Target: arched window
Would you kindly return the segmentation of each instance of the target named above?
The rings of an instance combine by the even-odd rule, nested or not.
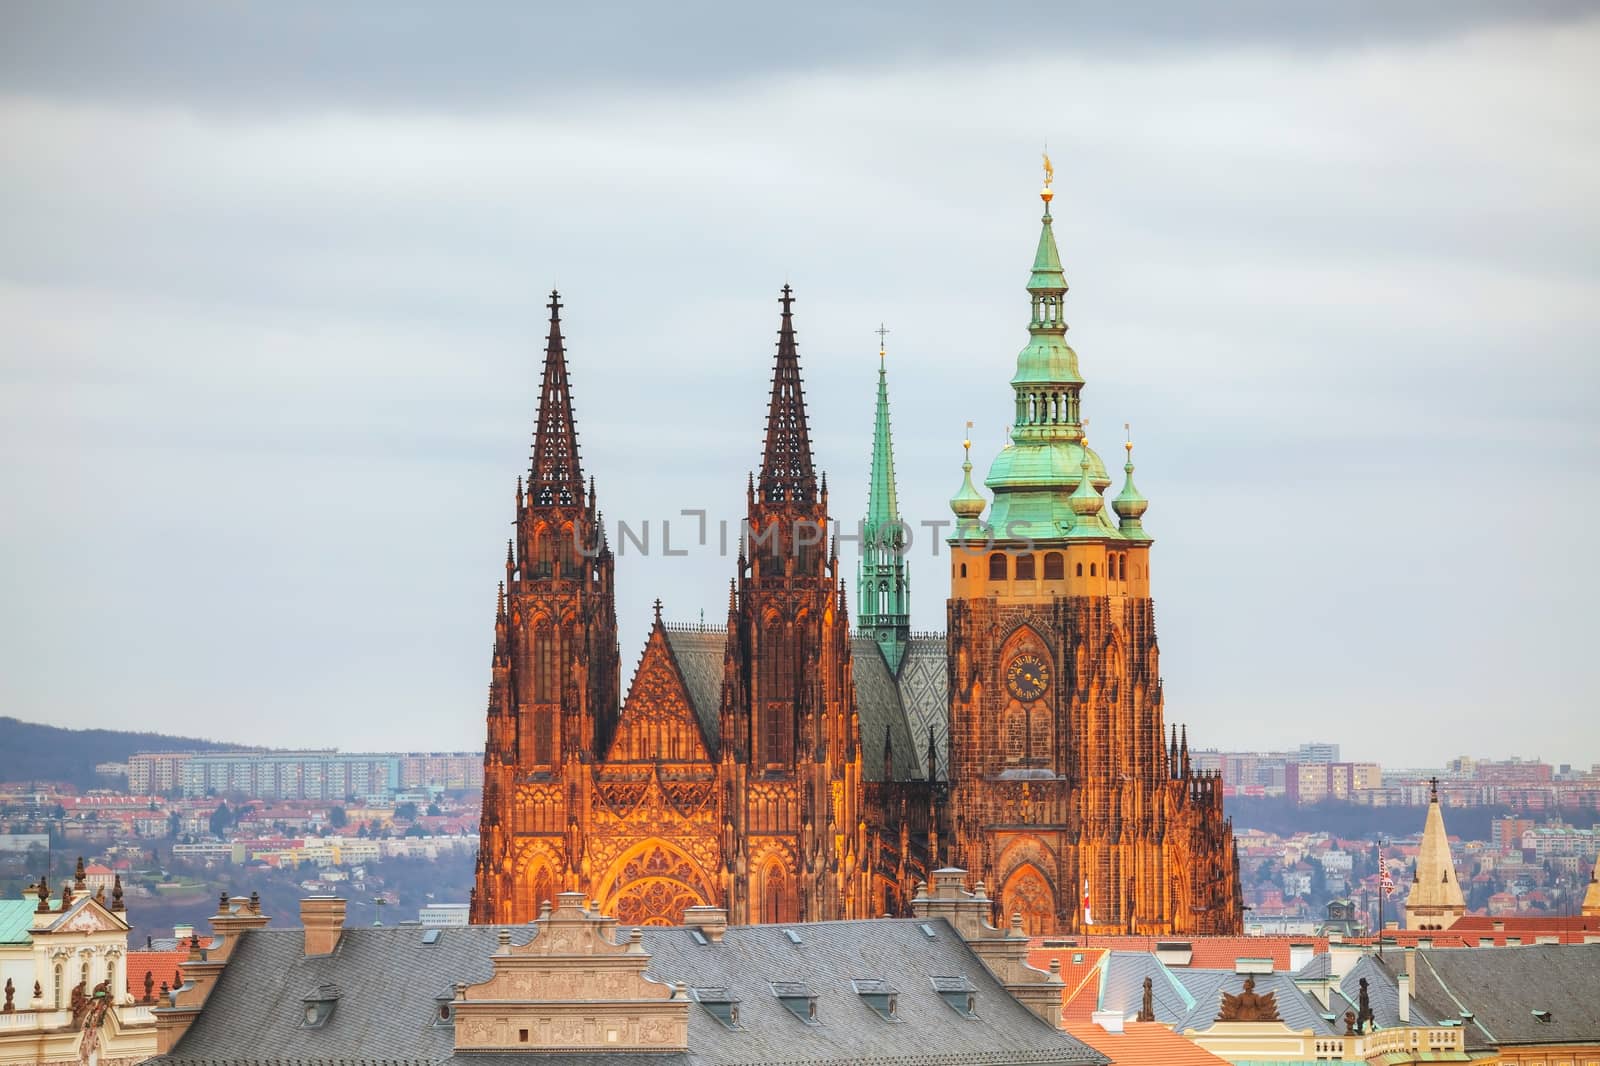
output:
[[[1014,704],[1007,709],[1005,721],[1006,762],[1019,763],[1024,759],[1026,746],[1026,713],[1021,706]]]
[[[86,957],[81,964],[81,978],[83,993],[87,997],[92,990],[92,986],[90,976],[90,960]]]
[[[960,577],[965,578],[967,577],[967,563],[961,563],[959,571],[960,573]]]
[[[59,963],[54,967],[54,981],[56,1010],[63,1008],[67,1005],[64,996],[64,974],[63,965]]]
[[[1045,580],[1060,580],[1064,578],[1064,563],[1063,556],[1058,552],[1050,552],[1045,555],[1043,565],[1043,575]]]
[[[1125,581],[1127,580],[1126,554],[1119,554],[1118,559],[1118,580]]]
[[[1093,563],[1090,563],[1090,576],[1092,577],[1097,576],[1097,564]]]
[[[1029,763],[1036,766],[1046,766],[1052,761],[1053,753],[1051,718],[1047,704],[1039,703],[1030,708],[1029,715],[1030,736],[1029,753]]]
[[[540,707],[533,712],[533,723],[534,743],[533,760],[536,765],[547,766],[554,762],[554,712]]]
[[[542,620],[537,626],[534,637],[534,700],[538,702],[554,702],[559,698],[557,680],[555,635],[551,623]]]
[[[555,557],[555,532],[548,527],[542,525],[535,531],[535,561],[533,578],[547,578],[553,576],[553,564]]]
[[[989,581],[1004,581],[1007,577],[1007,556],[1001,552],[995,552],[989,558]]]
[[[773,617],[764,628],[758,653],[760,661],[760,686],[759,699],[762,706],[762,720],[757,738],[762,759],[767,765],[787,763],[791,749],[795,650],[787,636],[782,618]]]
[[[106,968],[107,972],[106,979],[107,983],[108,993],[114,1003],[118,994],[116,979],[116,963],[115,959],[108,959]]]
[[[1015,577],[1019,580],[1033,580],[1035,576],[1035,557],[1031,554],[1018,555],[1016,560]]]
[[[1076,571],[1075,576],[1081,578],[1083,575],[1083,564],[1080,562],[1076,564]]]
[[[762,883],[761,910],[761,922],[769,924],[783,922],[784,875],[782,868],[775,863],[771,863],[764,868]]]

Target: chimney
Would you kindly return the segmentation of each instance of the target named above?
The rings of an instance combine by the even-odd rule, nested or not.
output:
[[[692,906],[685,909],[683,917],[683,925],[687,927],[697,927],[703,936],[711,943],[720,943],[728,925],[727,908],[708,906]]]
[[[1408,1025],[1410,1021],[1410,997],[1411,979],[1408,973],[1403,972],[1397,975],[1398,1015],[1400,1022]]]
[[[1091,1013],[1091,1021],[1110,1033],[1120,1034],[1124,1032],[1124,1016],[1120,1011],[1108,1010],[1097,1010]]]
[[[332,896],[315,896],[301,899],[300,904],[300,917],[305,930],[304,943],[305,956],[323,955],[331,953],[338,944],[344,924],[346,909],[346,900]]]

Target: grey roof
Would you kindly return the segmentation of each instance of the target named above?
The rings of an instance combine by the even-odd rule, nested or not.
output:
[[[1247,976],[1253,977],[1257,995],[1274,994],[1279,1016],[1283,1023],[1295,1030],[1309,1030],[1319,1034],[1340,1034],[1344,1032],[1342,1017],[1345,1006],[1324,1007],[1315,996],[1297,986],[1293,974],[1286,972],[1245,975],[1222,969],[1184,970],[1174,972],[1194,999],[1195,1005],[1186,1016],[1175,1022],[1176,1031],[1208,1029],[1216,1023],[1223,991],[1235,994],[1241,991]],[[1324,1014],[1334,1014],[1331,1022]]]
[[[1460,1019],[1463,1009],[1473,1014],[1464,1026],[1468,1048],[1569,1043],[1593,1043],[1600,1040],[1600,944],[1418,949],[1413,1002],[1421,1004],[1436,1017]],[[1392,955],[1387,961],[1391,973],[1404,964]],[[1549,1021],[1541,1021],[1533,1011],[1548,1011]]]
[[[644,928],[652,978],[721,990],[740,1002],[740,1029],[728,1029],[702,1003],[689,1004],[689,1052],[544,1055],[453,1052],[453,1029],[434,1024],[437,1001],[457,981],[476,983],[488,978],[500,926],[445,929],[435,945],[424,945],[416,927],[349,928],[331,955],[304,958],[300,930],[257,930],[243,934],[198,1020],[170,1054],[151,1061],[164,1066],[215,1064],[294,1066],[437,1064],[483,1066],[540,1061],[581,1066],[596,1064],[703,1066],[864,1063],[885,1066],[954,1066],[958,1064],[1107,1063],[1105,1056],[1045,1024],[1008,995],[947,922],[881,919],[796,925],[800,943],[792,942],[783,926],[730,926],[720,944],[700,944],[689,928]],[[331,1019],[320,1029],[302,1028],[303,996],[326,983],[338,985],[342,993]],[[819,1025],[797,1019],[773,994],[772,982],[800,982],[817,995]],[[935,989],[933,977],[964,977],[976,991],[976,1017],[958,1014]],[[899,990],[895,1021],[881,1016],[857,992],[851,980],[884,980]],[[527,943],[530,927],[511,926],[513,941]]]
[[[1374,957],[1364,955],[1358,959],[1349,972],[1340,979],[1338,993],[1342,1001],[1337,1009],[1329,1008],[1342,1019],[1344,1010],[1359,1010],[1360,979],[1368,979],[1368,998],[1373,1011],[1375,1023],[1381,1028],[1391,1028],[1400,1026],[1398,992],[1392,977]],[[1412,998],[1410,1024],[1433,1025],[1440,1019],[1427,1005]]]
[[[883,756],[886,731],[892,746],[894,780],[925,780],[929,731],[933,734],[938,777],[947,776],[948,686],[944,639],[938,635],[910,637],[898,674],[891,670],[878,645],[870,636],[852,637],[852,668],[861,730],[863,770],[867,781],[883,780]],[[727,635],[725,627],[670,624],[665,629],[667,644],[706,738],[714,751],[720,743],[720,709]]]
[[[867,781],[883,781],[885,737],[891,738],[893,780],[925,779],[926,768],[918,765],[918,751],[903,708],[899,688],[879,645],[869,636],[852,637],[852,672],[856,693],[862,745],[862,772]]]
[[[1126,1017],[1135,1016],[1142,1007],[1143,981],[1147,976],[1151,979],[1153,1004],[1157,1020],[1169,1024],[1188,1016],[1194,1008],[1193,996],[1169,969],[1150,952],[1111,951],[1105,961],[1099,1002],[1101,1009],[1120,1012]]]
[[[713,755],[720,745],[720,704],[727,634],[721,627],[683,628],[667,626],[665,633],[668,646]]]

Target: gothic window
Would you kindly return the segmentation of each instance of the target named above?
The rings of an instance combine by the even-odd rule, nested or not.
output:
[[[989,558],[989,581],[1004,581],[1007,577],[1007,556],[1001,552],[995,552]]]
[[[761,922],[769,924],[784,922],[784,876],[782,868],[775,862],[768,864],[764,869],[762,881],[761,912]]]
[[[782,764],[788,762],[791,732],[789,725],[792,712],[793,684],[794,680],[792,658],[793,650],[785,636],[783,620],[773,617],[766,626],[758,651],[760,662],[760,700],[764,707],[759,738],[764,761],[769,765]]]
[[[536,627],[534,639],[534,700],[538,702],[555,702],[558,698],[555,638],[553,629],[549,621],[543,621]]]
[[[534,749],[533,760],[536,765],[547,766],[554,762],[553,724],[554,714],[548,710],[540,708],[533,712]]]
[[[1029,712],[1030,737],[1029,754],[1029,763],[1036,766],[1045,766],[1052,761],[1051,717],[1046,703],[1040,703],[1033,706]]]
[[[1015,577],[1019,580],[1033,580],[1035,575],[1035,557],[1031,554],[1024,554],[1017,557],[1016,562]]]
[[[1006,761],[1010,763],[1021,763],[1025,757],[1026,741],[1026,713],[1020,705],[1012,704],[1007,711],[1005,719],[1005,741]]]
[[[1045,554],[1043,566],[1043,575],[1045,580],[1061,580],[1064,576],[1064,567],[1063,556],[1058,551]]]
[[[533,578],[547,578],[552,576],[555,553],[555,534],[548,526],[540,525],[535,532],[535,562]]]

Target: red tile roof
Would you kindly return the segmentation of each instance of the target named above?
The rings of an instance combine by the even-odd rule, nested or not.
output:
[[[1112,1033],[1093,1023],[1071,1023],[1064,1027],[1069,1034],[1109,1057],[1115,1066],[1216,1066],[1227,1062],[1159,1023],[1153,1022],[1126,1022],[1122,1033]]]
[[[1047,971],[1052,960],[1060,960],[1060,975],[1064,984],[1062,1020],[1088,1022],[1091,1013],[1097,1008],[1102,963],[1109,951],[1104,948],[1043,948],[1036,946],[1029,950],[1028,964]],[[1074,962],[1074,958],[1081,958],[1082,962]]]
[[[187,950],[172,951],[131,951],[127,953],[126,975],[128,990],[138,1001],[144,997],[144,979],[147,972],[151,973],[153,981],[152,992],[158,995],[163,981],[170,988],[174,986],[176,977],[188,955]]]

